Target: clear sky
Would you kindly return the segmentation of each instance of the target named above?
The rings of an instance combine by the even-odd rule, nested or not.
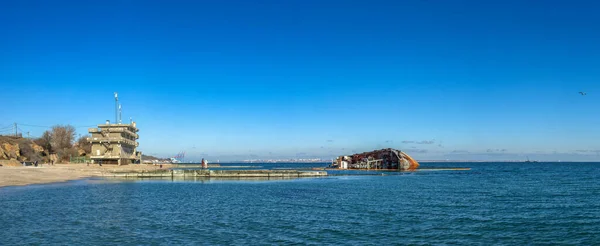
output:
[[[331,158],[337,155],[388,147],[399,148],[419,159],[456,159],[513,160],[529,158],[543,160],[600,160],[600,1],[431,1],[314,1],[310,0],[262,1],[0,1],[0,131],[17,122],[22,131],[38,137],[48,125],[69,124],[76,126],[80,134],[85,134],[88,126],[114,119],[114,91],[118,91],[123,108],[123,119],[134,118],[140,129],[140,151],[165,157],[185,150],[189,158],[235,160],[252,158],[305,157]]]

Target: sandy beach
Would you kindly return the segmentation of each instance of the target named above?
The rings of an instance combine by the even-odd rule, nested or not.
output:
[[[102,166],[94,165],[87,166],[86,164],[55,164],[54,166],[50,165],[44,165],[36,167],[0,167],[0,187],[50,183],[60,182],[98,176],[103,172],[116,171],[129,171],[152,170],[160,169],[159,166],[143,164],[139,165],[125,165],[121,166],[111,165],[106,165]],[[173,167],[169,164],[167,164],[162,167],[163,169]]]

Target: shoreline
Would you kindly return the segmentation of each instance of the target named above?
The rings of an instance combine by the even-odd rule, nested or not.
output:
[[[309,174],[301,172],[258,170],[213,170],[209,171],[185,170],[179,170],[178,164],[162,164],[162,169],[160,165],[148,164],[136,164],[119,166],[115,165],[108,165],[100,166],[96,164],[58,164],[52,165],[44,164],[37,167],[29,166],[10,166],[0,167],[0,189],[4,187],[33,185],[38,184],[46,184],[78,180],[95,177],[101,178],[120,177],[130,178],[135,177],[139,178],[156,177],[210,177],[227,178],[236,177],[240,178],[257,177],[271,177],[275,178],[294,177],[325,176],[327,175],[314,170]]]
[[[114,177],[139,178],[162,177],[196,177],[212,177],[216,178],[249,177],[299,177],[328,176],[328,173],[323,174],[319,172],[330,170],[338,171],[340,169],[332,169],[324,168],[304,170],[305,169],[259,170],[254,169],[248,170],[224,170],[201,171],[180,169],[177,164],[163,164],[161,169],[160,165],[148,164],[122,165],[124,166],[110,165],[100,166],[96,164],[59,164],[51,165],[45,164],[37,167],[30,166],[4,167],[0,167],[0,188],[6,187],[56,183],[78,180],[96,177],[103,178]],[[471,168],[457,167],[449,167],[445,168],[423,168],[406,172],[431,171],[456,171],[471,170]],[[398,171],[395,169],[391,170],[371,169],[372,170],[348,169],[351,171]]]
[[[105,172],[133,171],[144,171],[157,170],[162,169],[157,165],[147,164],[125,165],[121,166],[111,165],[98,166],[97,164],[88,166],[85,164],[59,164],[51,165],[46,164],[36,167],[28,166],[12,167],[8,166],[4,167],[0,167],[0,188],[15,186],[23,186],[37,184],[45,184],[70,181],[94,177],[102,177]],[[162,170],[174,167],[170,164],[163,164]]]

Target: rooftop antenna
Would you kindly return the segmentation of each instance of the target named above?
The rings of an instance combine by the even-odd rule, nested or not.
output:
[[[116,92],[114,92],[115,102],[115,124],[118,123],[118,113],[119,109],[118,98],[118,93]]]
[[[122,122],[122,108],[120,103],[119,106],[119,122],[117,123],[121,124]]]

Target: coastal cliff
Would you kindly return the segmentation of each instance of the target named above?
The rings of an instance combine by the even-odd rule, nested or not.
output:
[[[44,148],[37,144],[33,141],[29,139],[23,138],[17,138],[2,136],[0,136],[0,165],[9,166],[20,165],[20,162],[27,161],[48,161],[52,159],[52,155],[49,154]]]

